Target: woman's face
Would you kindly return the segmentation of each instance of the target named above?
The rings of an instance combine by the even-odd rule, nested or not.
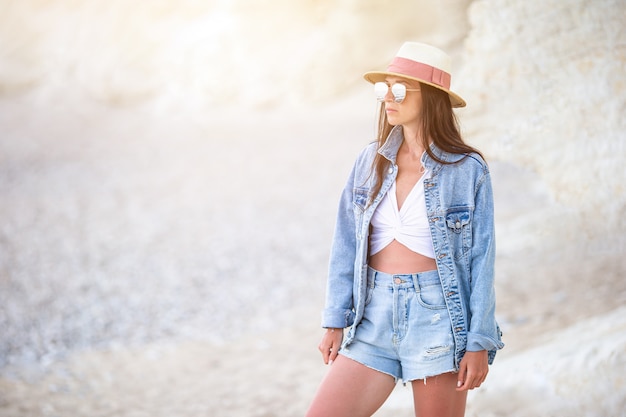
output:
[[[405,125],[418,123],[421,115],[422,103],[422,99],[419,82],[393,76],[388,76],[385,83],[389,86],[396,84],[403,84],[407,89],[405,99],[400,103],[396,103],[390,88],[384,98],[385,111],[387,116],[388,123],[393,126],[398,125]]]

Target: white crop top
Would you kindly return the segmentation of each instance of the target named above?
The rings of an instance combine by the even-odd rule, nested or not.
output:
[[[434,249],[426,212],[423,182],[429,173],[425,173],[416,183],[403,204],[401,210],[398,210],[395,181],[382,199],[371,220],[372,230],[370,238],[370,255],[374,255],[391,243],[394,239],[414,252],[434,259]]]

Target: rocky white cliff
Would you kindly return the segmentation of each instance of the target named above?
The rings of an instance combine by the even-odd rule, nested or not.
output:
[[[531,2],[503,1],[474,1],[468,14],[472,28],[464,42],[465,62],[459,80],[471,103],[465,115],[468,134],[494,157],[523,165],[537,172],[549,186],[555,200],[566,210],[582,210],[585,215],[579,218],[551,219],[563,237],[581,239],[624,235],[626,199],[624,160],[626,156],[625,114],[626,110],[626,33],[623,29],[626,18],[626,4],[622,1],[586,1],[578,0]]]

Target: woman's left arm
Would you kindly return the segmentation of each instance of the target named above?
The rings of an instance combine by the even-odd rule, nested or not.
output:
[[[489,370],[489,351],[493,351],[504,346],[499,339],[498,328],[495,319],[495,299],[494,276],[495,252],[495,235],[493,197],[490,174],[485,165],[483,173],[478,182],[475,190],[474,209],[472,224],[472,246],[470,271],[469,324],[466,351],[460,363],[458,376],[457,391],[463,391],[480,387],[486,378]]]
[[[494,351],[504,346],[500,339],[499,331],[495,317],[495,290],[494,279],[495,245],[494,205],[490,173],[485,165],[483,173],[476,184],[473,219],[472,224],[472,243],[470,271],[469,322],[466,351],[471,352]]]
[[[480,386],[485,380],[489,371],[488,360],[488,352],[484,350],[472,352],[466,351],[460,364],[458,374],[457,391],[469,390],[480,387]]]

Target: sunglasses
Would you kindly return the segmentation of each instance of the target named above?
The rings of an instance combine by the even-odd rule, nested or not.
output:
[[[374,85],[374,89],[377,101],[379,102],[383,102],[390,88],[395,101],[393,102],[400,103],[405,99],[407,91],[420,91],[420,89],[413,89],[407,88],[404,84],[396,83],[390,86],[384,82],[376,82]]]

